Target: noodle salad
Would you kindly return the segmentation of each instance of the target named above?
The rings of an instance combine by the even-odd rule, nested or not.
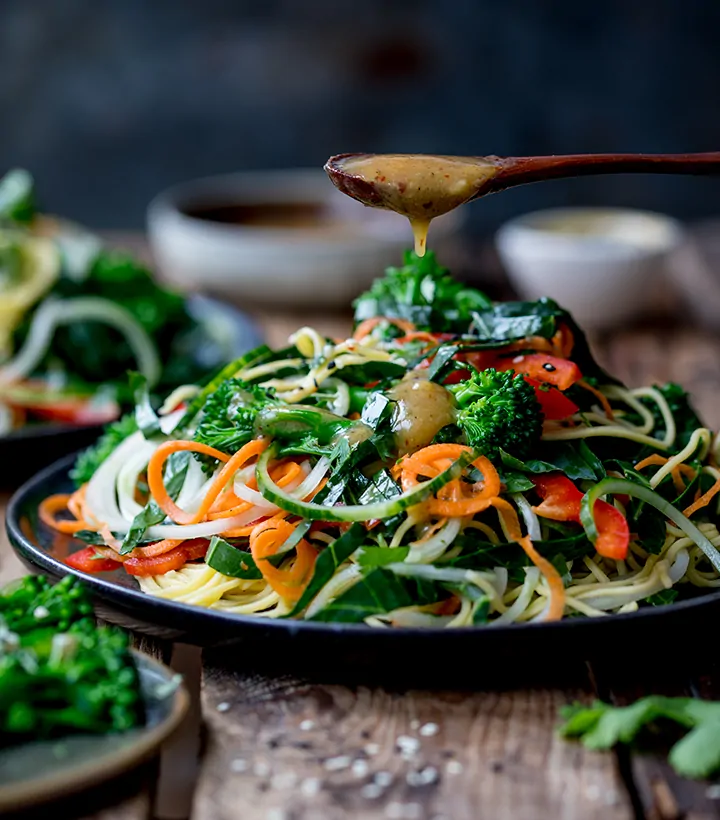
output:
[[[679,385],[627,388],[598,367],[573,317],[551,300],[497,303],[454,280],[430,252],[421,258],[408,251],[402,267],[392,268],[356,301],[352,337],[327,339],[309,326],[298,330],[281,351],[262,346],[226,367],[203,388],[190,385],[176,389],[156,412],[141,375],[132,375],[136,411],[109,426],[97,444],[78,458],[72,474],[77,491],[44,499],[38,512],[44,524],[88,544],[67,558],[68,565],[83,572],[127,571],[148,595],[239,614],[404,627],[451,627],[538,621],[631,612],[720,586],[718,439],[700,422]]]

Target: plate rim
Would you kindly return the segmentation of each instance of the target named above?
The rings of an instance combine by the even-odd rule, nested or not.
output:
[[[237,639],[260,630],[290,637],[315,634],[345,635],[367,640],[372,636],[379,642],[390,637],[391,641],[416,639],[420,637],[469,640],[491,633],[495,640],[534,633],[550,636],[563,636],[581,624],[589,637],[596,630],[610,624],[616,627],[639,625],[643,623],[661,624],[665,620],[720,603],[720,588],[687,600],[640,609],[633,613],[612,614],[595,618],[564,618],[558,621],[469,626],[450,630],[444,627],[406,627],[382,630],[364,624],[276,618],[237,614],[151,596],[139,589],[127,587],[106,579],[86,574],[64,564],[26,536],[20,525],[19,510],[39,486],[46,482],[67,480],[69,468],[78,454],[71,454],[50,465],[25,482],[12,496],[6,510],[6,531],[12,547],[22,558],[41,570],[55,576],[73,575],[82,580],[103,600],[124,606],[131,611],[136,604],[143,613],[142,618],[160,627],[170,618],[155,620],[146,614],[159,609],[186,615],[202,629],[220,623],[231,628]]]
[[[190,697],[182,680],[173,694],[170,712],[161,722],[151,728],[139,727],[137,740],[127,746],[114,751],[107,756],[89,760],[81,765],[47,775],[43,774],[21,782],[0,787],[0,812],[24,810],[95,787],[133,770],[148,759],[176,732],[189,709]],[[131,649],[138,667],[153,668],[168,679],[175,675],[172,669],[146,653]]]

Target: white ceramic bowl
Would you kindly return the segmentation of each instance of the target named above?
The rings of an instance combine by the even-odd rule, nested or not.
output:
[[[154,199],[148,208],[148,228],[153,255],[165,280],[185,290],[202,290],[244,303],[327,307],[335,305],[346,306],[390,265],[402,264],[403,251],[413,244],[408,221],[393,213],[365,207],[337,191],[321,169],[291,169],[287,170],[247,172],[195,180],[171,188]],[[316,227],[272,227],[218,222],[190,215],[194,211],[224,203],[244,206],[281,207],[294,204],[306,204],[325,209],[330,222]],[[460,214],[450,214],[434,221],[431,230],[432,247],[438,249],[455,233],[461,221]]]
[[[496,234],[496,249],[514,287],[523,298],[534,299],[547,295],[569,311],[580,325],[593,329],[607,328],[654,309],[658,295],[662,293],[667,259],[682,239],[683,230],[676,220],[660,214],[636,210],[608,208],[568,208],[543,210],[524,215],[505,224]]]

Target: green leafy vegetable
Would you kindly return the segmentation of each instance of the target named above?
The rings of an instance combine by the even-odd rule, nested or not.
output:
[[[314,567],[313,574],[302,595],[288,617],[293,617],[305,610],[325,584],[332,578],[338,567],[352,555],[363,542],[366,536],[364,527],[360,523],[355,523],[341,536],[325,548],[318,557]]]
[[[433,603],[448,595],[437,584],[421,579],[400,576],[389,570],[379,567],[359,579],[356,583],[321,610],[312,616],[311,620],[356,623],[361,622],[370,615],[385,614],[399,608]]]
[[[404,265],[398,268],[392,267],[387,269],[384,277],[375,280],[370,289],[354,302],[356,323],[377,316],[402,319],[412,322],[418,330],[462,332],[468,327],[474,311],[483,310],[491,307],[492,301],[478,290],[466,287],[451,277],[448,271],[439,265],[433,252],[427,252],[424,257],[418,257],[413,251],[406,251],[404,258]]]
[[[13,169],[0,179],[0,220],[21,224],[30,223],[35,215],[35,196],[33,179],[29,173],[22,169]]]
[[[639,738],[643,729],[670,721],[688,730],[687,734],[670,749],[669,762],[680,775],[692,778],[707,778],[720,769],[720,703],[687,698],[672,698],[651,696],[643,698],[628,706],[616,707],[596,700],[589,708],[578,703],[565,708],[560,712],[565,722],[560,731],[563,736],[581,739],[584,745],[592,749],[608,749],[620,743],[629,744]]]

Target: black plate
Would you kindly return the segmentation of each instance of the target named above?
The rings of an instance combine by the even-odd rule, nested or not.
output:
[[[87,447],[95,441],[102,431],[104,425],[88,425],[82,426],[63,424],[39,423],[25,426],[0,437],[0,490],[8,491],[16,488],[39,470],[66,455]],[[227,336],[228,360],[238,357],[262,342],[262,337],[257,327],[248,316],[232,306],[204,296],[193,295],[188,298],[188,308],[191,315],[200,323],[211,323],[223,320]]]
[[[161,637],[209,647],[235,645],[223,655],[225,659],[240,658],[245,668],[250,664],[271,669],[355,681],[362,679],[448,685],[450,680],[475,687],[506,676],[537,680],[569,664],[580,665],[581,660],[621,660],[624,665],[636,664],[646,669],[656,657],[667,665],[669,651],[684,664],[707,657],[708,626],[720,616],[720,590],[671,605],[642,609],[636,613],[595,618],[571,617],[560,622],[446,629],[381,629],[352,624],[334,624],[244,616],[151,597],[140,591],[135,580],[121,570],[90,576],[78,572],[63,563],[62,556],[86,545],[74,539],[54,533],[37,520],[37,504],[48,495],[73,489],[67,474],[73,460],[73,456],[56,463],[25,484],[13,497],[7,510],[7,532],[18,555],[32,569],[57,577],[70,573],[83,578],[93,591],[99,616],[122,626]]]

